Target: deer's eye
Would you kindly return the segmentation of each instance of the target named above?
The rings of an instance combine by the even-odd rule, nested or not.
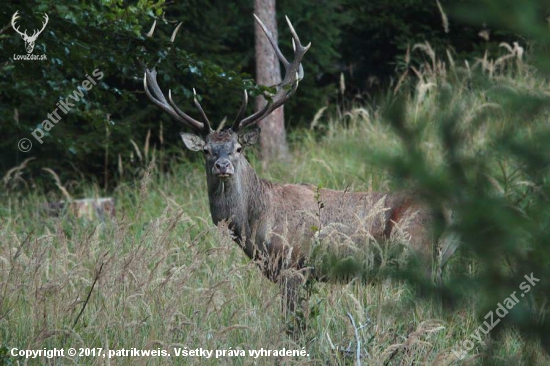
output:
[[[242,149],[242,147],[238,147],[236,150],[237,153],[241,153]]]
[[[210,154],[210,150],[209,150],[205,148],[204,150],[203,148],[203,151],[205,155],[209,155]]]

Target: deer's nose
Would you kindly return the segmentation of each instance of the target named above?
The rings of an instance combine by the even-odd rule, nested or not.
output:
[[[230,169],[231,164],[229,160],[227,159],[220,159],[216,161],[215,166],[219,173],[223,173],[221,174],[227,173]]]
[[[227,159],[220,159],[216,161],[215,166],[213,170],[213,173],[220,178],[225,179],[233,175],[234,174],[234,170],[233,166],[229,160]]]

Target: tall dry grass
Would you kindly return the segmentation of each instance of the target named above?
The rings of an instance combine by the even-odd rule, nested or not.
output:
[[[134,141],[141,177],[135,184],[122,184],[113,192],[117,203],[117,214],[114,220],[90,221],[75,218],[68,212],[52,219],[39,208],[56,194],[35,192],[24,195],[3,195],[0,217],[0,335],[1,361],[8,364],[25,363],[23,359],[4,356],[13,347],[21,349],[99,347],[105,349],[168,349],[172,354],[172,347],[219,349],[306,349],[309,356],[282,359],[239,357],[217,359],[149,358],[114,358],[72,357],[29,360],[31,364],[354,364],[359,342],[362,363],[376,365],[403,365],[418,364],[451,365],[458,362],[452,350],[480,325],[476,312],[480,305],[475,296],[458,306],[459,311],[447,312],[438,302],[416,296],[414,288],[402,281],[379,278],[367,283],[357,280],[346,283],[316,283],[309,291],[309,299],[303,313],[304,327],[298,338],[289,338],[280,305],[279,287],[267,281],[229,237],[225,227],[215,228],[210,221],[203,168],[200,164],[178,163],[167,173],[157,166],[149,150],[142,155]],[[400,141],[381,117],[378,108],[362,106],[339,112],[339,119],[319,112],[310,131],[301,131],[294,146],[292,163],[261,167],[253,154],[250,158],[262,177],[281,182],[303,182],[335,189],[364,190],[389,190],[403,185],[376,163],[379,150],[393,156],[403,151]],[[465,125],[475,122],[477,115],[486,109],[499,107],[470,88],[468,82],[449,84],[441,72],[461,74],[430,56],[429,62],[415,72],[416,94],[408,101],[406,113],[411,126],[423,126],[424,135],[420,146],[435,169],[442,163],[442,147],[436,135],[436,101],[438,90],[455,87],[452,103],[464,104],[469,114],[461,120]],[[506,363],[525,364],[533,360],[542,365],[550,361],[538,343],[523,338],[512,329],[505,329],[499,343],[492,345],[494,356]],[[491,141],[500,129],[496,121],[467,135],[467,154],[476,155],[491,148]],[[547,93],[549,85],[530,77],[523,67],[521,78],[509,79],[510,83]],[[7,190],[22,185],[23,164],[2,181]],[[477,271],[476,261],[466,260],[451,264],[448,277],[456,270],[473,273]],[[479,363],[481,348],[477,347],[464,364]],[[98,188],[90,186],[87,192],[94,196]],[[418,48],[430,55],[428,44]],[[491,77],[506,77],[505,73],[492,73]],[[490,334],[484,341],[491,343]]]

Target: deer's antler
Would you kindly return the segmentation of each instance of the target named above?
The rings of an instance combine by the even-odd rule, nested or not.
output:
[[[42,33],[46,26],[48,22],[49,18],[47,14],[44,14],[45,23],[44,21],[43,24],[41,31],[34,30],[33,35],[28,37],[30,38],[28,39],[34,40]]]
[[[254,16],[256,20],[262,28],[273,48],[278,58],[285,68],[285,75],[281,84],[277,86],[276,91],[271,100],[267,103],[265,107],[249,116],[244,118],[248,101],[248,96],[246,91],[244,91],[243,101],[237,117],[233,124],[232,129],[237,132],[254,123],[257,123],[283,104],[293,95],[298,86],[298,82],[302,79],[304,74],[301,62],[302,58],[312,44],[310,43],[304,47],[301,43],[288,17],[286,19],[292,35],[292,40],[294,51],[294,58],[292,62],[287,61],[287,60],[280,50],[272,34],[255,14]],[[144,79],[144,88],[147,95],[153,103],[179,121],[190,127],[196,132],[202,135],[208,135],[212,130],[208,119],[196,97],[195,93],[194,103],[200,114],[204,122],[200,122],[194,119],[179,109],[172,100],[170,89],[168,95],[168,100],[164,95],[157,82],[156,71],[152,70],[146,69]]]
[[[19,27],[15,25],[18,18],[19,19],[18,11],[16,11],[12,17],[11,22],[11,24],[14,30],[23,37],[23,39],[27,40],[28,41],[34,41],[42,32],[45,28],[49,20],[49,18],[47,14],[45,12],[44,17],[45,21],[43,23],[42,29],[38,30],[34,30],[32,35],[31,36],[27,35],[27,29],[23,32],[19,31]]]
[[[23,37],[28,37],[25,29],[25,31],[23,34],[20,30],[19,32],[19,27],[16,27],[16,23],[17,19],[19,19],[18,11],[16,11],[13,15],[11,20],[11,24],[14,30]]]
[[[255,19],[262,28],[273,48],[278,58],[285,68],[285,75],[280,85],[278,85],[272,100],[268,102],[264,108],[243,119],[249,97],[245,91],[243,102],[239,114],[232,127],[235,132],[243,129],[252,124],[257,123],[283,104],[292,96],[298,87],[298,82],[303,78],[304,73],[301,61],[304,55],[310,47],[311,43],[306,46],[302,45],[296,32],[289,19],[285,16],[292,35],[292,40],[294,52],[294,58],[292,62],[288,61],[280,50],[272,34],[261,20],[254,14]]]
[[[179,121],[191,128],[197,133],[204,136],[208,134],[212,131],[210,124],[198,100],[194,89],[194,103],[205,122],[199,122],[182,111],[177,107],[172,99],[171,90],[169,91],[167,100],[159,86],[157,80],[157,74],[156,70],[150,70],[146,69],[143,81],[146,94],[153,103]]]

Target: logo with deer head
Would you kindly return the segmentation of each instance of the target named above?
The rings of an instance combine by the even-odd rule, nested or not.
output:
[[[19,17],[17,10],[12,17],[11,24],[14,30],[21,36],[25,43],[25,47],[28,54],[33,52],[36,40],[45,28],[49,20],[48,15],[44,12],[44,20],[43,24],[42,29],[39,30],[35,29],[30,37],[27,33],[27,29],[23,32],[20,31],[18,26],[16,26],[16,22]]]

